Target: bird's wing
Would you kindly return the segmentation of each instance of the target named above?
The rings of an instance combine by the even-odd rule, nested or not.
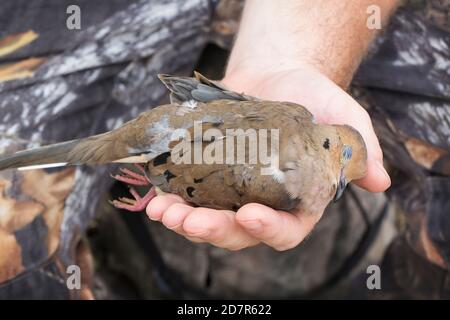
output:
[[[228,90],[218,83],[207,79],[200,74],[196,74],[196,78],[188,78],[165,76],[159,76],[171,92],[173,100],[179,102],[158,107],[143,113],[137,118],[128,122],[119,128],[109,132],[81,139],[59,143],[0,157],[0,170],[30,166],[94,164],[102,164],[112,162],[147,162],[160,154],[170,150],[170,144],[177,130],[190,129],[195,121],[222,125],[224,129],[228,128],[255,129],[267,127],[282,128],[285,117],[294,119],[299,122],[312,120],[312,115],[304,108],[298,105],[265,101],[261,101],[256,98],[233,92]],[[194,102],[188,105],[183,102]]]
[[[261,175],[261,167],[267,167],[271,164],[262,163],[257,158],[256,163],[250,163],[249,159],[254,155],[250,150],[251,140],[247,138],[253,129],[255,134],[259,135],[259,129],[267,129],[267,135],[272,139],[270,130],[279,129],[283,139],[287,137],[303,124],[310,123],[309,113],[305,113],[302,109],[286,107],[275,102],[237,101],[216,101],[205,104],[199,103],[196,108],[180,117],[173,115],[170,119],[180,127],[186,127],[187,123],[192,125],[185,129],[189,134],[190,139],[183,139],[180,143],[188,143],[182,153],[186,161],[175,163],[176,154],[174,142],[170,143],[170,151],[159,155],[150,162],[148,168],[149,177],[152,183],[160,187],[164,191],[179,194],[186,200],[201,206],[213,208],[226,208],[234,211],[245,203],[257,202],[283,209],[292,209],[298,203],[298,199],[291,199],[287,193],[282,182],[276,176],[266,175]],[[207,163],[204,158],[212,153],[216,146],[223,151],[221,162]],[[236,142],[241,138],[245,139],[244,164],[237,163],[238,148]],[[230,139],[235,148],[233,160],[229,164],[224,157],[227,151],[225,147]],[[200,143],[201,162],[196,165],[193,154],[195,148],[194,143]],[[203,134],[196,140],[192,123],[196,121],[201,121],[201,130]],[[208,138],[204,134],[209,129],[218,130],[213,139]],[[260,146],[259,141],[251,146]]]
[[[192,101],[201,102],[208,102],[222,99],[243,101],[250,100],[259,100],[258,98],[232,91],[217,81],[210,80],[199,73],[195,71],[195,78],[189,77],[182,77],[160,74],[158,76],[159,78],[169,90],[171,92],[170,97],[172,103],[177,103],[181,104],[184,102]]]

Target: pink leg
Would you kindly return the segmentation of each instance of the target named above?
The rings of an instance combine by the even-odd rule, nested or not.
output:
[[[117,174],[113,176],[112,177],[117,180],[120,181],[124,182],[130,185],[134,185],[145,186],[151,184],[145,175],[145,170],[142,166],[138,164],[134,164],[135,167],[139,169],[142,173],[142,174],[137,173],[130,170],[126,168],[120,168],[120,170],[122,174]]]
[[[124,209],[129,211],[138,212],[144,210],[152,198],[156,196],[156,192],[154,187],[152,187],[143,198],[140,196],[134,188],[130,188],[130,192],[134,199],[122,197],[117,200],[110,201],[117,208]],[[147,178],[145,174],[145,170],[143,166],[139,164],[133,164],[142,174],[137,173],[126,168],[120,168],[121,174],[111,175],[114,179],[130,185],[145,186],[150,185],[150,181]]]
[[[148,204],[156,195],[156,191],[154,187],[152,187],[143,198],[140,196],[135,189],[131,188],[130,192],[134,198],[134,199],[123,197],[119,198],[118,200],[114,200],[111,202],[116,208],[123,209],[134,212],[139,212],[145,209]]]

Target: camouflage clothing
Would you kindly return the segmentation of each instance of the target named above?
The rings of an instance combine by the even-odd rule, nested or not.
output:
[[[445,24],[440,24],[440,28],[434,27],[433,20],[428,20],[429,14],[414,8],[401,8],[392,19],[388,29],[374,44],[373,52],[370,59],[363,63],[354,80],[355,94],[368,106],[380,138],[386,159],[392,167],[393,184],[388,193],[394,201],[402,209],[407,226],[407,237],[414,248],[434,262],[448,269],[450,265],[450,222],[448,214],[448,196],[450,192],[450,131],[450,33],[444,30]],[[440,3],[443,7],[445,1],[431,1],[429,5]],[[447,12],[450,7],[450,1],[446,1]]]
[[[82,137],[115,128],[148,108],[159,104],[164,97],[165,90],[156,77],[156,73],[185,73],[190,72],[207,39],[209,20],[211,12],[210,4],[207,0],[178,1],[158,0],[146,1],[112,0],[107,6],[95,1],[15,1],[2,2],[0,22],[8,24],[1,27],[0,60],[0,130],[1,152],[8,152],[41,144]],[[77,245],[89,221],[94,217],[99,198],[113,183],[108,174],[113,168],[105,166],[30,171],[26,172],[10,171],[0,173],[1,196],[0,201],[1,222],[0,227],[0,283],[0,296],[30,298],[67,297],[69,293],[65,284],[66,266],[76,263]],[[78,31],[66,29],[67,6],[78,3],[82,16],[82,29]],[[40,285],[43,281],[52,283],[56,285]],[[17,32],[33,30],[22,34]]]
[[[370,57],[361,66],[354,79],[353,93],[368,109],[381,143],[385,158],[391,169],[392,185],[387,194],[396,207],[398,224],[402,237],[394,242],[387,252],[382,266],[387,274],[384,291],[372,293],[375,298],[448,298],[450,290],[450,217],[449,213],[450,203],[450,32],[449,25],[450,1],[446,0],[412,1],[411,5],[400,8],[392,19],[387,29],[374,43]]]

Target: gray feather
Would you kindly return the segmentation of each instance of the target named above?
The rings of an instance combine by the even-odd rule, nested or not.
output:
[[[16,168],[33,165],[47,164],[52,163],[67,162],[67,155],[73,148],[78,142],[78,140],[69,141],[55,144],[38,148],[27,150],[21,151],[13,154],[0,157],[0,170],[12,168]]]
[[[258,100],[257,98],[230,91],[225,87],[219,83],[208,79],[195,71],[195,78],[185,77],[179,77],[167,75],[158,75],[159,78],[170,91],[171,103],[181,103],[192,100],[205,103],[208,102],[221,99],[242,101],[251,100]]]

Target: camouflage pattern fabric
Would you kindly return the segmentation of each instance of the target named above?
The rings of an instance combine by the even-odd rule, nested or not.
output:
[[[381,140],[385,156],[392,168],[393,184],[388,193],[401,210],[409,242],[416,251],[447,270],[450,266],[450,225],[448,200],[450,191],[450,32],[434,25],[434,19],[429,20],[426,12],[407,7],[399,10],[392,20],[386,32],[377,39],[370,59],[363,64],[355,78],[355,94],[368,106]],[[450,4],[447,0],[447,11]],[[442,5],[446,1],[438,1]]]
[[[49,1],[6,1],[0,10],[1,20],[6,26],[1,28],[0,57],[0,152],[10,152],[27,147],[86,136],[114,128],[152,106],[158,105],[164,97],[165,90],[156,77],[158,72],[182,74],[190,72],[207,39],[211,5],[207,0],[175,1],[162,0],[142,1],[111,1],[107,7],[98,1]],[[19,298],[65,298],[70,296],[66,284],[66,267],[75,263],[79,240],[89,221],[94,217],[99,198],[112,183],[108,173],[114,169],[105,166],[26,171],[2,171],[0,178],[0,284],[0,297]],[[77,3],[82,9],[82,30],[74,31],[66,29],[66,7]],[[70,293],[74,298],[84,292],[76,290]]]
[[[417,12],[422,15],[429,21],[437,27],[443,30],[450,31],[450,1],[446,0],[408,0],[407,3],[411,8]]]

